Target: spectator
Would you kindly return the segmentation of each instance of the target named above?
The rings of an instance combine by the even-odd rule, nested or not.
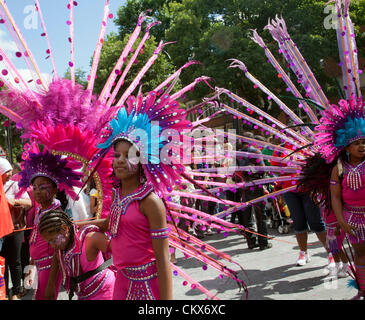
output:
[[[19,191],[18,182],[11,180],[13,169],[9,162],[5,159],[2,159],[1,166],[3,169],[2,180],[4,184],[4,190],[9,206],[13,221],[15,231],[4,238],[1,255],[5,258],[5,271],[4,276],[7,294],[11,300],[19,300],[25,293],[21,283],[23,276],[21,260],[21,252],[24,235],[24,231],[20,230],[25,227],[25,210],[29,210],[31,207],[31,201],[27,194],[23,194],[20,199],[16,199],[16,195]],[[13,287],[12,288],[11,296],[10,297],[9,278],[9,271]]]
[[[250,232],[243,232],[247,240],[248,248],[251,249],[258,247],[262,250],[268,249],[272,247],[272,244],[267,241],[267,219],[265,211],[264,204],[260,202],[241,210],[238,215],[239,223],[248,229],[255,232],[254,221],[255,216],[257,233],[261,235],[257,238]],[[255,199],[264,195],[265,191],[265,186],[252,186],[243,189],[242,202],[246,202]],[[242,157],[242,159],[238,161],[239,166],[265,166],[261,158],[254,158]],[[258,172],[243,171],[243,178],[245,182],[247,182],[263,178],[265,174]],[[260,154],[259,150],[251,146],[247,142],[243,142],[243,147],[240,151]],[[243,135],[250,138],[254,137],[252,133],[246,131]]]
[[[284,200],[289,209],[291,218],[293,222],[293,226],[300,252],[296,264],[298,266],[302,266],[311,261],[308,252],[308,234],[309,230],[315,232],[317,237],[320,241],[328,253],[325,225],[320,212],[320,208],[313,202],[308,194],[295,191],[291,191],[282,195]],[[280,184],[283,189],[290,187],[297,183],[294,181],[285,181]],[[328,254],[328,268],[335,264],[334,260],[331,254]],[[272,162],[272,165],[277,166],[282,165],[280,162]],[[273,155],[278,157],[282,155],[279,152],[275,151]],[[289,149],[293,147],[287,143],[284,146]]]

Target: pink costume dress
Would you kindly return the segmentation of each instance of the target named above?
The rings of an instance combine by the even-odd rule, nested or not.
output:
[[[364,173],[365,165],[365,161],[364,161],[355,167],[348,163],[343,163],[344,173],[342,181],[343,216],[345,220],[349,224],[357,228],[355,237],[348,235],[350,242],[356,244],[365,242],[365,171]]]
[[[85,239],[88,233],[93,232],[101,232],[98,227],[89,225],[82,228],[78,232],[74,226],[75,241],[72,248],[64,252],[59,251],[59,259],[63,277],[63,284],[67,292],[70,293],[70,277],[77,277],[88,272],[96,269],[103,264],[105,261],[102,251],[99,251],[96,258],[92,261],[87,260],[85,245],[86,243]],[[112,300],[115,280],[115,275],[113,271],[107,267],[83,281],[75,285],[75,292],[78,296],[78,300]]]
[[[117,270],[116,280],[114,289],[113,300],[158,300],[160,296],[159,292],[156,262],[152,245],[151,234],[148,219],[139,209],[139,201],[143,199],[153,191],[153,186],[145,184],[127,196],[122,198],[120,188],[113,189],[114,196],[114,200],[111,206],[110,213],[109,231],[112,238],[112,249],[113,263]]]
[[[29,240],[29,249],[31,258],[34,262],[37,269],[37,274],[38,278],[37,285],[33,298],[36,300],[44,300],[45,291],[48,281],[54,249],[42,238],[39,232],[38,228],[41,217],[48,212],[52,210],[56,209],[60,207],[60,202],[56,199],[51,206],[47,209],[42,211],[40,207],[37,208],[34,220],[33,228]],[[60,272],[57,277],[56,284],[56,289],[55,296],[57,297],[58,293],[61,283],[62,278]]]

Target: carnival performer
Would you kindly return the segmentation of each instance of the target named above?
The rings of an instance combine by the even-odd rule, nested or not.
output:
[[[30,269],[26,277],[29,281],[29,285],[35,285],[36,289],[34,295],[34,300],[44,300],[46,287],[50,271],[51,263],[54,250],[47,242],[42,239],[39,232],[39,225],[40,219],[51,211],[60,208],[60,201],[55,198],[58,189],[63,190],[75,199],[77,195],[73,192],[72,187],[81,185],[81,174],[75,171],[78,167],[77,163],[52,155],[48,150],[40,152],[38,146],[34,144],[25,146],[24,159],[24,168],[19,174],[20,179],[18,184],[20,189],[19,194],[26,191],[29,186],[33,185],[33,195],[35,200],[39,205],[36,210],[33,226],[29,241],[30,254],[31,260],[30,264],[35,266],[37,270]],[[61,283],[61,274],[58,274],[55,284],[55,296],[57,296]]]
[[[53,259],[52,267],[46,292],[46,299],[56,299],[54,294],[58,269],[61,269],[63,276],[63,284],[69,294],[70,301],[76,292],[79,300],[112,300],[115,277],[113,271],[108,268],[111,264],[111,260],[105,260],[103,254],[108,252],[110,248],[110,241],[107,235],[94,226],[87,226],[78,230],[66,213],[61,210],[57,209],[51,211],[46,215],[42,216],[39,225],[39,231],[43,239],[54,248],[55,252]]]
[[[355,253],[354,260],[358,292],[354,299],[365,298],[365,197],[365,177],[363,169],[365,165],[365,122],[364,103],[361,97],[357,99],[353,97],[349,101],[341,100],[338,107],[333,106],[333,109],[324,113],[323,120],[320,126],[318,126],[318,142],[323,144],[326,140],[326,146],[322,152],[323,156],[328,162],[333,161],[336,163],[332,170],[330,184],[331,206],[336,216],[338,224],[341,228],[348,236]]]

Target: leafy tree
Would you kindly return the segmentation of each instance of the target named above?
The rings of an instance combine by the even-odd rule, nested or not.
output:
[[[86,71],[84,71],[80,68],[77,68],[75,71],[75,82],[82,85],[85,89],[87,86],[88,81],[87,83]],[[69,79],[71,79],[71,72],[69,67],[68,69],[64,75],[64,78]]]

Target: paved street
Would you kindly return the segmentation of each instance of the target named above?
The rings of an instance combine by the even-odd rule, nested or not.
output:
[[[326,254],[314,234],[309,234],[309,252],[311,256],[311,262],[301,267],[295,265],[299,250],[296,244],[295,237],[292,231],[288,234],[280,234],[275,230],[269,229],[270,236],[275,236],[277,240],[271,240],[273,247],[262,252],[258,249],[248,250],[243,236],[231,234],[227,237],[216,234],[205,237],[204,241],[227,253],[244,268],[244,273],[235,264],[227,264],[231,268],[238,271],[240,278],[245,280],[248,286],[248,300],[346,300],[356,295],[356,289],[347,287],[348,278],[335,281],[327,280],[324,274],[324,268],[327,263]],[[218,272],[209,267],[206,271],[202,269],[203,264],[191,258],[186,260],[181,252],[177,252],[177,266],[183,270],[213,293],[221,300],[238,300],[245,299],[244,291],[240,292],[235,282],[226,278],[221,279]],[[203,300],[207,297],[197,289],[192,290],[189,285],[183,286],[184,279],[179,276],[174,276],[174,299],[181,300]],[[63,290],[59,296],[59,300],[68,300],[67,294]],[[22,299],[31,300],[31,291]]]

